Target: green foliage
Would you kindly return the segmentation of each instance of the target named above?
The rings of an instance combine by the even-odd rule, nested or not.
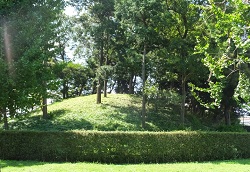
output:
[[[231,126],[225,125],[221,125],[217,127],[217,131],[230,132],[246,132],[246,128],[245,130],[243,126],[238,124],[239,125],[229,125]]]
[[[82,95],[82,93],[87,87],[88,78],[90,75],[88,69],[82,65],[71,62],[63,62],[55,65],[55,70],[57,77],[61,79],[61,83],[63,86],[64,87],[60,90],[65,94],[67,94],[67,97],[63,97],[66,98],[73,97]]]
[[[231,77],[234,77],[235,88],[240,86],[242,88],[236,88],[243,90],[243,84],[239,85],[237,80],[239,80],[239,75],[232,76],[240,71],[245,72],[240,67],[249,63],[248,57],[245,50],[249,49],[249,45],[246,47],[246,41],[242,39],[243,34],[242,30],[244,25],[249,25],[249,20],[245,19],[245,13],[248,9],[249,5],[245,4],[240,0],[234,1],[217,3],[213,1],[209,2],[207,7],[203,7],[203,14],[201,18],[205,28],[208,30],[205,34],[205,32],[199,37],[197,37],[197,44],[195,48],[197,52],[195,52],[205,56],[202,61],[209,70],[210,74],[207,81],[209,86],[206,88],[193,87],[195,86],[191,84],[193,94],[200,103],[204,106],[208,108],[213,108],[216,106],[218,107],[222,104],[226,103],[221,101],[227,97],[227,99],[233,99],[232,97],[225,95],[225,89],[231,86],[232,88],[234,87],[230,83]],[[210,94],[210,102],[202,102],[201,97],[200,99],[195,92],[205,92]],[[233,93],[235,92],[233,88]]]
[[[7,74],[8,72],[6,71],[8,71],[6,63],[5,64],[4,59],[3,61],[1,57],[0,59],[0,91],[1,89],[0,94],[0,109],[6,106],[6,100],[8,97],[8,85],[6,84],[8,81]]]
[[[240,73],[239,82],[237,89],[236,89],[234,97],[235,97],[235,99],[239,102],[237,103],[242,105],[240,106],[244,106],[239,98],[243,99],[243,101],[248,102],[250,101],[250,95],[248,94],[250,91],[250,81],[246,74],[244,73]]]
[[[134,93],[133,89],[139,86],[138,78],[139,76],[143,84],[134,92],[144,93],[144,82],[147,80],[153,80],[155,84],[147,87],[146,94],[150,94],[149,100],[158,94],[152,92],[167,90],[171,90],[180,91],[176,94],[182,95],[181,107],[182,121],[185,121],[184,117],[188,110],[186,107],[196,108],[196,112],[192,111],[192,113],[205,113],[207,109],[211,115],[223,117],[223,113],[228,115],[230,110],[237,106],[236,101],[240,104],[239,92],[247,92],[246,83],[241,82],[241,87],[236,96],[232,96],[237,87],[239,70],[242,73],[242,64],[246,65],[249,62],[247,53],[249,46],[247,38],[250,30],[245,30],[249,24],[248,12],[249,8],[249,4],[242,3],[241,0],[233,1],[215,1],[197,0],[191,1],[181,0],[177,1],[173,0],[168,1],[160,0],[119,0],[115,1],[111,0],[102,1],[98,0],[72,0],[76,8],[84,8],[84,14],[79,16],[77,19],[79,26],[76,30],[83,53],[90,52],[88,55],[88,64],[95,75],[92,81],[94,86],[102,86],[102,80],[111,81],[110,87],[118,93]],[[141,62],[143,62],[143,68],[147,72],[141,72]],[[245,31],[245,43],[241,38]],[[217,115],[214,111],[216,110],[220,111]],[[191,83],[189,88],[187,83]],[[144,105],[142,112],[144,115]]]
[[[155,111],[160,113],[161,112],[157,110],[167,109],[169,108],[171,109],[179,106],[180,102],[181,102],[181,98],[179,94],[174,90],[159,90],[159,89],[158,85],[151,85],[150,87],[149,81],[146,85],[146,89],[145,91],[148,98],[148,103],[152,103],[153,104],[153,108],[155,108]],[[180,112],[176,111],[174,111],[172,112],[177,114]]]
[[[1,54],[0,55],[1,63],[5,63],[6,71],[0,71],[5,75],[2,79],[6,79],[5,83],[0,83],[2,87],[8,88],[6,90],[2,90],[5,95],[3,96],[5,103],[0,102],[0,107],[1,111],[9,111],[11,117],[18,115],[17,111],[25,111],[37,105],[40,105],[42,97],[49,97],[47,94],[47,90],[54,90],[56,86],[49,62],[56,55],[55,51],[57,47],[54,43],[56,36],[56,30],[59,26],[57,20],[60,13],[64,5],[64,1],[54,0],[49,0],[45,2],[37,1],[23,0],[18,2],[10,1],[3,1],[6,5],[5,7],[2,0],[0,6],[1,10],[0,35],[1,45],[0,49]]]
[[[250,135],[246,133],[224,133],[202,132],[172,132],[166,133],[162,132],[158,133],[144,132],[64,132],[41,132],[19,131],[2,131],[0,134],[0,159],[19,160],[55,161],[69,161],[73,162],[80,161],[115,163],[135,163],[148,162],[152,163],[169,162],[192,161],[219,160],[242,158],[249,158]]]
[[[179,0],[70,0],[79,11],[78,15],[73,18],[61,17],[65,1],[56,0],[38,1],[25,0],[15,1],[0,1],[0,14],[2,18],[0,22],[0,88],[0,111],[10,111],[12,117],[17,117],[16,111],[24,111],[39,105],[41,98],[47,98],[60,88],[63,93],[63,98],[73,97],[82,93],[84,89],[95,93],[95,88],[98,87],[98,95],[100,95],[102,86],[107,85],[118,93],[145,93],[138,87],[143,86],[146,80],[154,82],[147,85],[145,91],[148,97],[149,107],[146,117],[148,121],[146,129],[155,131],[175,129],[181,106],[182,121],[189,124],[188,119],[184,120],[184,114],[204,114],[218,120],[232,112],[235,107],[242,107],[243,102],[248,103],[249,99],[249,36],[249,4],[245,4],[240,0],[231,1]],[[139,102],[130,107],[119,106],[115,107],[104,99],[105,103],[99,106],[91,106],[97,112],[86,111],[75,106],[75,110],[70,110],[51,108],[51,117],[47,122],[33,114],[31,119],[19,119],[23,125],[13,122],[12,128],[19,129],[30,128],[46,130],[94,129],[99,130],[142,130],[138,125],[140,114]],[[65,48],[68,44],[70,31],[74,32],[74,46],[78,46],[76,53],[86,61],[87,67],[67,62]],[[7,61],[3,35],[7,35],[11,40],[13,60]],[[193,123],[199,124],[198,118],[192,118]],[[57,64],[59,55],[64,64]],[[59,120],[59,111],[64,118]],[[140,65],[143,60],[143,73]],[[84,107],[81,102],[77,106]],[[7,26],[8,33],[4,34]],[[109,81],[108,85],[102,82]],[[144,118],[144,107],[142,113]],[[89,115],[84,116],[84,112]]]

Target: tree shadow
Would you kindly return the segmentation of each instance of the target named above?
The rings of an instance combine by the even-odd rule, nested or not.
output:
[[[148,109],[146,119],[146,127],[144,130],[141,126],[141,109],[138,107],[131,105],[127,107],[122,107],[111,104],[104,104],[104,106],[107,106],[115,109],[113,114],[109,114],[109,117],[112,119],[122,121],[128,124],[131,124],[135,126],[133,129],[134,130],[141,131],[145,130],[150,131],[161,131],[168,130],[169,128],[173,128],[177,125],[175,125],[173,120],[169,120],[170,118],[165,115],[159,114],[154,113],[151,109]],[[171,123],[172,126],[170,127],[169,123]],[[129,130],[125,128],[124,128],[124,130]]]
[[[29,161],[23,161],[7,160],[0,160],[0,172],[2,168],[3,169],[7,167],[20,167],[31,166],[35,166],[47,164],[45,162],[41,162]]]
[[[250,159],[234,159],[236,160],[231,160],[217,161],[211,161],[212,165],[213,164],[219,165],[223,163],[230,164],[237,164],[246,165],[250,165]]]
[[[133,128],[129,128],[128,126],[122,126],[118,124],[115,124],[118,126],[114,126],[114,129],[112,130],[142,130],[140,126],[140,110],[135,106],[122,107],[110,104],[105,104],[104,106],[110,107],[115,109],[114,112],[114,113],[108,115],[110,119],[111,119],[114,121],[121,121],[125,124],[130,124],[134,126]]]
[[[150,131],[165,131],[174,130],[178,128],[179,120],[178,115],[172,115],[174,114],[173,109],[169,108],[170,109],[164,109],[157,112],[149,105],[147,106],[146,121],[146,128],[144,129],[141,126],[141,100],[138,96],[134,95],[130,95],[130,103],[125,106],[121,106],[107,102],[103,102],[101,106],[104,110],[110,107],[113,108],[115,113],[111,114],[109,114],[109,117],[115,120],[118,120],[123,121],[128,124],[131,124],[135,126],[134,130],[140,131],[145,130]],[[117,130],[123,130],[123,129],[117,127]],[[124,130],[125,130],[129,130],[125,128]]]
[[[20,118],[10,123],[9,126],[11,130],[30,130],[49,131],[59,131],[78,130],[92,130],[93,128],[92,124],[88,121],[84,119],[60,118],[60,117],[65,115],[70,112],[69,111],[62,109],[58,109],[60,110],[50,111],[48,119],[44,119],[40,116],[30,116],[28,115],[25,117]]]

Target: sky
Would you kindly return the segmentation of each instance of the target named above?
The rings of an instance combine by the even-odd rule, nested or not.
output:
[[[73,16],[77,14],[77,13],[74,7],[70,6],[67,6],[65,9],[64,13],[69,16]],[[71,47],[66,47],[66,49],[65,50],[68,57],[68,58],[73,59],[74,58],[73,53],[74,55],[74,50],[71,49]],[[78,61],[78,63],[81,63],[81,61]]]
[[[85,60],[83,59],[76,58],[74,57],[74,53],[75,49],[73,47],[73,49],[69,46],[68,48],[67,46],[65,50],[68,57],[69,58],[71,59],[76,63],[84,64],[85,62]],[[77,12],[75,8],[69,5],[69,6],[66,7],[64,13],[69,16],[71,17],[77,15]]]
[[[76,10],[73,8],[75,7],[69,6],[68,5],[65,9],[65,13],[66,15],[71,16],[76,15]]]

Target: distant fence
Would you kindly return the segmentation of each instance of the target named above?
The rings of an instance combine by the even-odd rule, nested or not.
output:
[[[192,161],[220,160],[242,158],[250,158],[250,134],[246,133],[234,133],[212,132],[91,132],[46,132],[24,131],[0,131],[0,159],[11,160],[25,160],[48,161],[67,161],[74,162],[81,161],[113,163],[156,163],[169,162]]]

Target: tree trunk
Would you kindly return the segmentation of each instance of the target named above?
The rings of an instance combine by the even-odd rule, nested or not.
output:
[[[230,107],[227,105],[225,105],[224,113],[225,119],[225,124],[229,126],[230,124],[231,126],[231,122],[230,111]]]
[[[66,99],[70,98],[69,97],[69,88],[70,87],[66,86],[66,93],[65,91],[66,95]]]
[[[80,90],[78,96],[81,96],[83,91],[84,85],[83,83],[80,88]]]
[[[4,130],[8,130],[9,128],[8,119],[6,109],[7,108],[3,108],[2,111],[3,116],[4,126],[3,125],[4,129]]]
[[[142,128],[146,129],[145,128],[146,122],[146,99],[145,88],[146,78],[145,63],[146,55],[147,51],[147,47],[145,43],[144,44],[144,48],[142,62],[142,81],[143,83],[142,88],[143,86],[142,90],[143,88],[142,93],[142,107],[141,120]]]
[[[119,79],[117,79],[117,87],[115,89],[116,93],[120,94],[121,92],[121,83]]]
[[[185,87],[186,82],[184,77],[184,73],[182,76],[182,95],[181,110],[181,124],[183,128],[185,121],[185,108],[186,94],[186,85]]]
[[[63,99],[66,99],[67,97],[67,93],[66,95],[67,90],[66,86],[67,88],[66,83],[67,82],[63,81],[63,90],[62,88]]]
[[[132,73],[130,77],[129,84],[129,94],[134,94],[134,86],[133,82],[134,74]]]
[[[100,104],[101,102],[101,84],[99,83],[101,83],[100,79],[98,79],[97,88],[97,104]]]
[[[104,83],[104,97],[107,97],[107,80],[105,78]]]
[[[158,112],[159,108],[158,104],[159,100],[159,92],[157,92],[156,97],[156,99],[154,103],[155,111],[156,112]]]
[[[42,108],[43,115],[43,119],[48,119],[48,115],[47,106],[47,99],[44,95],[43,99]]]
[[[47,82],[45,78],[44,80],[42,80],[43,91],[42,100],[42,113],[43,119],[47,119],[48,118],[47,103],[47,91],[48,87],[47,86]],[[47,68],[47,64],[48,65],[46,60],[44,60],[43,63],[45,68]]]
[[[122,92],[123,94],[127,94],[128,92],[128,81],[124,79],[121,81],[122,87]]]
[[[97,94],[97,83],[98,82],[94,81],[92,87],[92,94]]]
[[[103,87],[104,91],[103,89],[104,94],[104,97],[107,97],[107,85],[108,79],[107,72],[105,72],[104,81],[104,89]],[[106,67],[108,64],[108,56],[109,52],[108,54],[109,49],[106,45],[105,63]],[[109,37],[109,33],[107,33],[107,40],[105,41],[109,42],[110,41]],[[104,55],[103,53],[103,57],[104,59]]]
[[[68,99],[69,97],[69,93],[68,95],[69,92],[68,91],[69,89],[68,84],[65,80],[63,83],[63,99]]]
[[[96,77],[98,77],[97,90],[97,104],[100,104],[101,102],[101,80],[100,78],[102,77],[98,76]],[[102,41],[100,49],[99,66],[99,68],[103,65],[104,55],[104,44]]]

